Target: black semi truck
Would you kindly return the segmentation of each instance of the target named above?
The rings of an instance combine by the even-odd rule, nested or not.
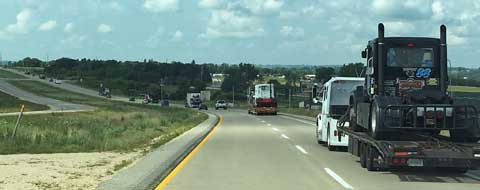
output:
[[[458,172],[463,172],[480,166],[480,129],[478,123],[478,113],[475,107],[471,105],[457,105],[448,93],[446,30],[444,24],[440,28],[440,39],[434,38],[404,37],[384,37],[384,26],[380,23],[378,27],[378,38],[370,40],[361,57],[367,59],[365,83],[352,92],[349,108],[338,124],[339,131],[344,134],[337,137],[345,139],[348,134],[348,151],[354,155],[359,156],[361,165],[370,171],[401,167],[415,167],[444,168]]]

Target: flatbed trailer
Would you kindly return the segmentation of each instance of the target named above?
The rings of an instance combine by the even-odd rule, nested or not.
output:
[[[399,140],[377,140],[373,138],[366,132],[357,132],[347,127],[338,126],[339,132],[348,135],[349,140],[348,143],[348,151],[353,155],[360,157],[360,165],[370,171],[380,171],[398,168],[412,167],[421,168],[441,168],[450,171],[463,173],[470,169],[475,169],[480,167],[480,143],[460,143],[450,141],[448,137],[439,135],[431,136],[421,135],[413,133],[405,133],[400,135],[405,139]],[[337,137],[341,138],[342,134]]]

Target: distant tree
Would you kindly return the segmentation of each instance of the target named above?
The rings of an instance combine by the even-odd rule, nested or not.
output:
[[[333,68],[329,67],[320,67],[316,69],[316,79],[321,82],[325,82],[329,80],[334,76],[335,72],[335,70]]]
[[[20,66],[29,67],[41,67],[43,62],[40,60],[36,58],[33,58],[27,57],[25,58],[16,64],[16,65]]]
[[[191,64],[196,64],[195,60],[192,60]]]
[[[350,64],[345,64],[341,67],[339,72],[339,76],[346,77],[359,77],[364,76],[364,67],[363,63],[348,63]]]

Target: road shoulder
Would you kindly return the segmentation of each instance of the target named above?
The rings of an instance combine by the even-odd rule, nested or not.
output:
[[[110,179],[101,183],[97,188],[99,190],[107,190],[111,189],[122,190],[140,190],[153,189],[185,156],[205,137],[218,121],[218,117],[212,114],[208,113],[209,117],[207,120],[195,127],[149,153],[143,158],[130,167],[120,171]]]

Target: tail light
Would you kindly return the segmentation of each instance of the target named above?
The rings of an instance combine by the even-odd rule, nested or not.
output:
[[[442,119],[444,116],[445,115],[444,112],[440,111],[438,111],[437,110],[436,115],[438,119]]]
[[[429,119],[430,119],[434,118],[435,114],[436,113],[432,111],[428,111],[425,113],[425,117]]]
[[[338,134],[337,130],[334,130],[334,136],[337,136]]]

